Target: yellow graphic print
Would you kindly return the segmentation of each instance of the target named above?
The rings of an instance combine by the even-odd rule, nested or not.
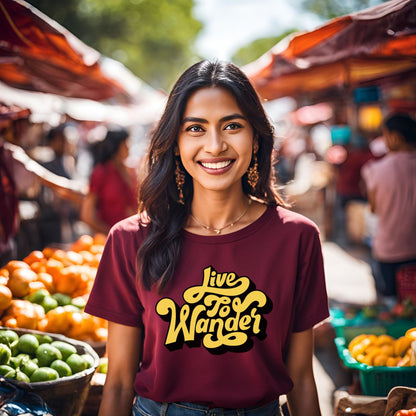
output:
[[[169,323],[165,344],[169,350],[175,350],[181,348],[185,342],[190,347],[204,346],[210,353],[219,354],[229,351],[242,352],[249,350],[254,345],[251,337],[255,336],[260,339],[265,339],[267,322],[263,315],[271,311],[272,303],[265,293],[256,289],[252,281],[247,277],[239,276],[232,272],[219,273],[211,265],[203,270],[203,285],[191,287],[184,291],[183,296],[185,303],[180,307],[170,298],[161,298],[156,306],[156,312],[161,318]]]

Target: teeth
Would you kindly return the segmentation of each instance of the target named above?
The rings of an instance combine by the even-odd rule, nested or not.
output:
[[[231,164],[231,160],[227,160],[227,161],[218,162],[214,163],[201,162],[201,165],[207,168],[212,169],[221,169],[226,167],[230,165]]]

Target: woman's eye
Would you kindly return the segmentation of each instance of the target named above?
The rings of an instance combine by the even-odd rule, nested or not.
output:
[[[229,124],[224,128],[227,130],[234,130],[242,127],[242,125],[238,123],[234,123],[234,122]]]
[[[186,128],[186,131],[191,132],[200,132],[204,130],[199,126],[190,126]]]

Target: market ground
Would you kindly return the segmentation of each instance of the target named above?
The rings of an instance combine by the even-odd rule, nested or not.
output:
[[[341,305],[345,304],[362,305],[370,304],[376,302],[376,293],[369,263],[370,255],[368,247],[358,244],[353,244],[342,241],[323,241],[322,245],[329,301],[330,305]],[[343,367],[333,341],[335,334],[330,325],[326,323],[316,331],[316,342],[314,368],[322,416],[334,416],[334,392],[350,385],[352,381],[351,373]]]

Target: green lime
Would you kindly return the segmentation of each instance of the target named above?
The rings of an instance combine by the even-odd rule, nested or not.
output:
[[[65,361],[61,360],[56,360],[51,363],[50,368],[51,368],[57,371],[60,377],[72,376],[72,371],[70,367]]]
[[[81,297],[76,297],[71,300],[71,304],[74,306],[75,306],[80,309],[83,309],[86,305],[86,301],[83,297],[79,296]]]
[[[108,358],[106,357],[102,357],[99,359],[99,363],[98,370],[96,370],[100,373],[107,374],[108,368]]]
[[[87,363],[87,368],[92,368],[94,366],[95,362],[94,358],[89,354],[85,353],[86,354],[81,354],[81,356]]]
[[[20,370],[26,374],[29,378],[32,375],[35,370],[39,368],[37,364],[32,360],[28,359],[30,360],[23,360],[20,365]]]
[[[0,330],[0,342],[1,344],[5,344],[9,346],[13,343],[11,342],[18,340],[19,338],[18,334],[15,331],[7,329],[2,329],[4,330]]]
[[[32,334],[24,334],[20,336],[18,343],[18,350],[23,353],[30,354],[35,354],[37,349],[39,346],[39,342],[36,336]]]
[[[15,340],[10,344],[10,347],[12,355],[13,356],[17,355],[19,352],[18,346],[19,340],[19,339]]]
[[[54,360],[58,359],[62,359],[62,355],[61,353],[57,348],[50,344],[41,344],[36,351],[36,358],[38,359],[38,363],[39,367],[48,367]]]
[[[61,293],[56,293],[51,296],[58,302],[59,307],[60,306],[63,306],[71,304],[71,297],[68,295]]]
[[[16,378],[16,374],[17,370],[15,369],[10,370],[12,371],[7,372],[4,376],[5,378],[14,379]]]
[[[30,360],[31,357],[27,354],[21,353],[13,357],[11,357],[10,362],[14,367],[15,369],[20,368],[23,362]]]
[[[15,378],[16,380],[21,381],[28,383],[30,382],[30,378],[23,372],[17,369],[16,371]]]
[[[8,364],[10,359],[12,355],[11,350],[8,345],[4,344],[0,344],[0,365]]]
[[[47,367],[41,367],[34,371],[35,372],[31,375],[30,380],[32,382],[38,382],[55,380],[59,378],[59,375],[57,371],[51,368]]]
[[[39,289],[37,290],[31,294],[25,297],[24,299],[29,301],[33,303],[41,304],[41,303],[45,297],[50,295],[48,291],[45,289]]]
[[[66,362],[69,366],[71,369],[73,374],[83,371],[86,369],[88,364],[82,356],[78,354],[72,354],[67,358]]]
[[[40,304],[44,309],[46,313],[51,310],[54,309],[59,306],[57,300],[52,297],[53,296],[47,295],[49,296],[44,297]]]
[[[15,370],[10,366],[8,365],[0,365],[0,375],[5,376],[8,372],[13,371]]]
[[[78,353],[76,347],[64,341],[60,341],[58,340],[52,342],[51,345],[55,347],[61,352],[62,356],[62,360],[66,360],[70,355]]]
[[[39,342],[39,346],[41,344],[50,343],[54,340],[53,339],[51,336],[47,335],[41,335],[37,334],[36,336]]]

